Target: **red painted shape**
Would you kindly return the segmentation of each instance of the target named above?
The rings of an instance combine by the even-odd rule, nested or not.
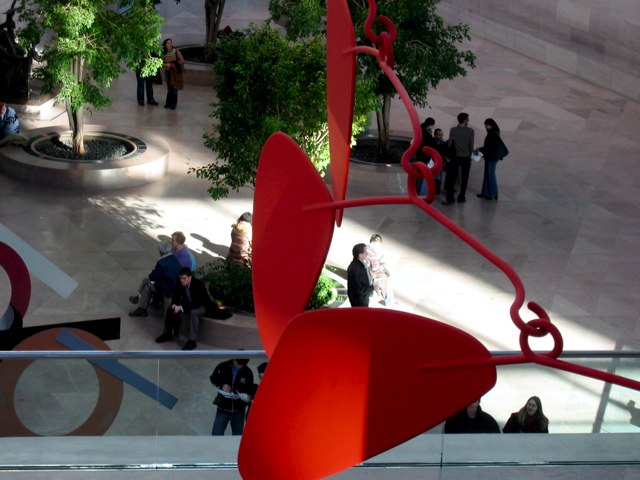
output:
[[[326,186],[302,149],[289,137],[282,133],[275,133],[267,140],[262,152],[257,173],[253,212],[252,272],[255,309],[259,332],[266,352],[270,356],[284,329],[291,319],[305,310],[324,264],[332,238],[335,218],[332,209],[325,209],[305,211],[303,206],[331,202],[331,196]]]
[[[495,367],[489,364],[492,356],[480,342],[465,332],[446,324],[408,313],[383,309],[347,308],[305,312],[291,322],[280,339],[259,389],[245,428],[239,454],[239,470],[244,480],[314,479],[329,476],[404,442],[438,424],[482,395],[494,386],[496,379]]]
[[[9,308],[13,307],[20,316],[20,319],[24,318],[30,302],[31,292],[31,285],[29,273],[26,265],[18,253],[11,247],[5,243],[0,242],[0,266],[6,271],[10,281],[11,287],[11,295]]]
[[[349,166],[350,148],[355,92],[355,83],[356,61],[355,54],[349,51],[355,46],[354,32],[349,10],[346,2],[339,2],[329,1],[327,5],[327,99],[329,140],[331,160],[331,177],[333,196],[335,200],[345,200]],[[341,226],[343,209],[335,209],[336,225]]]

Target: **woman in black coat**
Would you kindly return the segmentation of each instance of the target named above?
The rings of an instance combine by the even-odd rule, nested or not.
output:
[[[484,175],[481,193],[476,196],[489,200],[498,200],[499,195],[496,174],[496,169],[498,161],[502,160],[501,156],[506,149],[500,136],[500,130],[498,124],[491,118],[487,118],[484,123],[487,134],[484,141],[484,145],[478,150],[483,154],[484,162]]]

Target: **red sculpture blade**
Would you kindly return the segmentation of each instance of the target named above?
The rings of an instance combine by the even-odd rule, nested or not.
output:
[[[329,138],[331,161],[331,175],[333,196],[335,200],[344,200],[346,196],[346,189],[348,176],[355,90],[356,55],[350,51],[355,45],[354,31],[349,10],[346,2],[335,2],[329,1],[327,6],[327,100]],[[335,213],[337,226],[341,225],[343,209],[336,209]]]
[[[18,322],[21,327],[22,320],[25,316],[30,302],[31,292],[31,283],[28,269],[21,256],[11,247],[7,243],[0,242],[0,268],[4,269],[9,277],[11,288],[11,293],[10,304],[5,312],[0,317],[0,325],[10,318],[16,320],[16,316],[19,317]]]
[[[321,478],[334,474],[408,440],[436,425],[460,410],[492,388],[496,380],[495,366],[488,364],[492,356],[481,343],[465,332],[440,322],[404,312],[381,309],[350,308],[318,310],[301,314],[289,324],[276,348],[251,410],[239,450],[239,469],[244,480],[295,478],[299,480]]]
[[[263,149],[258,168],[254,198],[253,243],[252,248],[252,267],[255,310],[260,335],[267,354],[271,355],[282,332],[291,319],[305,310],[324,264],[333,233],[335,215],[331,209],[304,210],[304,206],[331,202],[331,196],[326,186],[302,149],[289,137],[282,133],[276,133],[267,140]]]

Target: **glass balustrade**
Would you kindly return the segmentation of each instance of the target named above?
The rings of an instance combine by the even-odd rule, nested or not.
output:
[[[216,410],[213,401],[217,393],[209,378],[216,364],[231,358],[249,358],[255,381],[259,383],[257,365],[268,360],[262,351],[127,352],[87,352],[83,351],[35,352],[13,352],[0,352],[0,444],[0,468],[51,467],[65,468],[82,466],[135,468],[185,466],[198,467],[235,466],[239,439],[228,432],[222,437],[212,437],[211,432]],[[541,397],[551,435],[443,435],[442,423],[406,443],[369,460],[367,464],[388,464],[419,465],[533,462],[640,462],[640,392],[536,365],[525,364],[499,367],[495,387],[483,396],[481,404],[484,411],[491,414],[502,428],[511,413],[518,411],[532,394]],[[640,352],[567,352],[562,359],[640,380]],[[427,409],[426,399],[412,397],[410,385],[398,390],[398,406],[390,406],[388,417],[378,419],[393,428],[393,408]],[[447,396],[448,392],[433,391],[433,395]],[[292,392],[305,386],[292,384]],[[283,404],[291,405],[291,398],[283,398]],[[348,374],[348,368],[336,374]]]

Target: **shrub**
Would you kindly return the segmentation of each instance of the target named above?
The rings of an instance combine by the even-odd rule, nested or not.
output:
[[[210,294],[216,303],[230,308],[252,312],[255,311],[252,286],[251,267],[250,262],[240,263],[234,260],[219,258],[201,267],[198,271],[200,277],[208,286]],[[320,275],[318,282],[312,294],[308,308],[312,310],[322,308],[335,299],[336,295],[336,282],[323,270]]]

